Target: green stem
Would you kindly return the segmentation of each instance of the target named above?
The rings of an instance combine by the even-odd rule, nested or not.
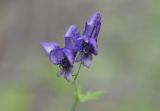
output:
[[[78,94],[77,82],[76,81],[80,71],[81,65],[83,63],[80,63],[78,70],[74,78],[73,85],[74,85],[76,94],[75,95],[75,100],[71,111],[76,111],[76,109],[79,103]]]
[[[78,105],[79,101],[77,97],[76,96],[75,101],[74,103],[71,111],[76,111],[76,109]]]
[[[75,82],[79,74],[81,67],[82,63],[80,63],[78,70],[74,78],[74,80]]]

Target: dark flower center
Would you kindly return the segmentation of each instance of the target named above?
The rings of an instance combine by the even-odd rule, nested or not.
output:
[[[64,60],[63,58],[59,65],[61,69],[66,70],[68,70],[70,68],[70,64],[67,58],[65,56]]]
[[[84,43],[82,46],[82,52],[84,52],[86,54],[92,54],[94,51],[92,45],[88,43]]]

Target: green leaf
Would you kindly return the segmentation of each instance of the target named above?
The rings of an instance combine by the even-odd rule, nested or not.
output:
[[[78,95],[77,93],[78,99],[80,102],[85,102],[89,101],[96,100],[100,97],[105,94],[103,91],[96,91],[92,92],[94,91],[89,91],[86,93],[82,93],[80,86],[78,89],[78,93],[77,91]]]

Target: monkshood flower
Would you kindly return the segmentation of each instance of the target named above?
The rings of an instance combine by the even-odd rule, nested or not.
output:
[[[92,55],[93,55],[97,56],[98,54],[98,46],[97,41],[100,30],[101,24],[101,17],[100,13],[94,13],[91,17],[89,21],[86,22],[84,31],[82,37],[77,38],[76,44],[77,50],[78,48],[78,53],[76,58],[76,62],[77,62],[81,61],[83,65],[87,67],[88,69],[91,66],[93,57]]]
[[[87,37],[92,38],[96,39],[96,42],[100,31],[101,25],[101,17],[100,13],[97,12],[93,14],[90,18],[91,19],[87,21],[85,25],[85,27],[83,33],[84,36],[89,36]]]
[[[66,48],[71,49],[72,49],[72,50],[74,54],[75,57],[77,53],[77,49],[78,51],[77,47],[74,47],[77,45],[75,44],[77,40],[81,35],[80,36],[80,32],[77,26],[73,25],[71,25],[66,34],[64,38],[65,38],[65,40]]]
[[[74,42],[73,38],[77,38],[73,36],[79,36],[79,30],[76,26],[72,25],[68,28],[68,29],[65,35],[65,46],[64,48],[60,48],[60,45],[58,43],[54,42],[42,42],[41,44],[42,46],[45,50],[49,57],[52,64],[54,64],[59,65],[60,71],[58,71],[57,75],[60,76],[64,75],[65,79],[69,81],[71,79],[73,72],[73,66],[75,58]]]

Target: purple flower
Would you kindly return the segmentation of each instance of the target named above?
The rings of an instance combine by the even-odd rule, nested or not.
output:
[[[68,29],[65,36],[65,46],[64,48],[60,48],[60,45],[58,43],[54,42],[44,42],[43,41],[42,46],[45,50],[49,56],[51,63],[58,65],[59,65],[60,69],[60,71],[58,71],[57,75],[60,76],[64,75],[65,79],[69,81],[71,79],[73,71],[73,67],[75,56],[74,43],[74,39],[72,38],[77,38],[74,36],[79,36],[79,30],[76,26],[72,25],[68,28]]]
[[[81,61],[83,65],[87,67],[88,68],[90,67],[92,63],[93,55],[97,56],[98,54],[98,46],[97,41],[101,26],[101,17],[100,13],[94,13],[88,21],[86,22],[84,30],[82,35],[81,37],[80,32],[76,25],[71,25],[68,29],[65,35],[65,47],[63,48],[61,48],[59,44],[55,42],[42,42],[41,44],[44,49],[49,57],[52,64],[55,64],[59,66],[60,68],[60,69],[57,74],[59,76],[60,76],[64,75],[65,79],[69,81],[71,79],[73,72],[73,67],[74,61],[78,62]]]
[[[101,25],[101,18],[100,13],[94,13],[91,17],[89,21],[86,22],[85,27],[83,34],[83,36],[78,38],[77,38],[75,47],[77,48],[78,52],[76,59],[76,63],[77,62],[81,61],[83,65],[87,67],[88,69],[91,66],[93,57],[92,54],[96,56],[98,55],[98,48],[97,41]]]
[[[96,39],[96,42],[100,31],[101,25],[101,17],[100,13],[97,12],[95,13],[91,16],[90,20],[87,21],[85,25],[84,32],[83,30],[83,35],[90,37],[88,38],[92,38]]]
[[[65,43],[67,48],[72,49],[72,50],[74,54],[75,57],[77,53],[77,47],[74,47],[77,45],[75,44],[77,40],[80,36],[80,32],[78,27],[74,25],[71,25],[67,32],[66,31],[65,38]]]

